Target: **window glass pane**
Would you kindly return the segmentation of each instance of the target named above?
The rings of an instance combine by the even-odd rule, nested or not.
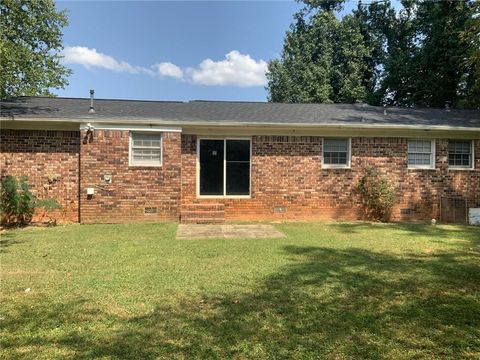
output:
[[[149,140],[158,139],[160,138],[160,134],[156,133],[150,133],[152,134],[144,133],[133,133],[133,137],[138,140]]]
[[[460,141],[456,140],[454,141],[450,140],[448,146],[448,152],[451,153],[465,153],[469,154],[471,149],[471,145],[470,141]]]
[[[223,181],[224,159],[224,140],[200,140],[200,195],[224,195]]]
[[[467,154],[449,154],[449,165],[453,166],[470,167],[471,165],[471,161],[470,163],[471,156]]]
[[[469,167],[471,166],[472,162],[471,145],[471,141],[453,140],[449,140],[448,147],[448,161],[450,166]]]
[[[250,140],[226,140],[226,161],[250,161]]]
[[[348,153],[344,152],[326,152],[328,153],[324,153],[324,163],[326,164],[343,165],[347,165],[347,163]]]
[[[427,140],[409,140],[408,145],[408,152],[415,153],[431,153],[431,141]]]
[[[429,140],[408,140],[408,165],[413,166],[432,166],[433,157],[432,154],[432,142]]]
[[[250,195],[250,140],[200,140],[200,195]],[[225,172],[225,194],[224,191],[224,170]]]
[[[162,152],[161,149],[161,134],[156,133],[152,134],[136,133],[131,133],[132,139],[132,157],[131,157],[133,165],[138,164],[147,165],[152,164],[156,165],[161,163]]]
[[[249,195],[250,177],[250,140],[226,140],[226,195]]]
[[[323,149],[324,151],[323,158],[324,164],[335,165],[348,165],[349,145],[349,139],[324,139],[324,145]]]
[[[133,151],[134,156],[151,156],[160,158],[161,152],[161,150],[159,149],[134,149],[134,153]]]
[[[227,162],[226,173],[226,195],[249,195],[250,179],[250,162]]]
[[[408,165],[413,166],[429,166],[433,167],[433,152],[432,141],[428,140],[408,140]]]
[[[408,164],[411,165],[431,165],[431,156],[430,154],[420,153],[409,153],[408,156]]]
[[[324,151],[327,152],[348,152],[348,139],[325,139],[324,147]]]

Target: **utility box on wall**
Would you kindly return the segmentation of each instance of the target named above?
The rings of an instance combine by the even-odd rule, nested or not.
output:
[[[480,225],[480,208],[470,208],[469,211],[469,224],[472,225]]]

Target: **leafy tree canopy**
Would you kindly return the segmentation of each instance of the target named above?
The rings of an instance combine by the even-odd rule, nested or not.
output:
[[[319,102],[330,103],[345,102],[349,103],[366,102],[375,105],[388,104],[406,106],[443,106],[447,101],[458,107],[480,107],[480,2],[466,0],[403,0],[401,9],[397,12],[388,0],[375,1],[364,4],[359,1],[356,9],[340,19],[337,12],[343,8],[345,0],[303,0],[305,7],[295,15],[290,29],[286,34],[280,59],[274,59],[269,63],[268,84],[269,100],[276,102]]]
[[[62,45],[62,27],[66,26],[68,22],[65,12],[56,10],[53,0],[1,0],[0,8],[0,98],[3,99],[15,96],[51,95],[50,88],[64,88],[68,83],[67,78],[71,71],[60,64]]]

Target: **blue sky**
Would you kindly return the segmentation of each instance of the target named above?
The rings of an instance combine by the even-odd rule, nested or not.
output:
[[[70,25],[64,29],[65,63],[75,72],[69,79],[70,83],[64,90],[55,90],[56,95],[74,97],[88,97],[88,90],[93,87],[98,98],[113,98],[159,100],[179,100],[183,101],[197,99],[220,100],[266,101],[266,95],[264,74],[268,60],[278,57],[282,47],[284,34],[292,21],[293,14],[302,6],[293,1],[245,1],[241,2],[223,1],[204,2],[120,1],[57,1],[57,8],[68,10]],[[350,1],[346,8],[354,7],[357,1]]]

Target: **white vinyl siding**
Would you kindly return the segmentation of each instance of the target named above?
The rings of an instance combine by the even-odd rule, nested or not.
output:
[[[426,140],[412,139],[408,141],[408,168],[419,169],[435,169],[435,140]]]
[[[323,151],[322,155],[323,161],[322,168],[350,168],[351,160],[351,138],[324,138],[323,143]]]
[[[130,166],[162,166],[162,137],[161,133],[150,133],[130,132]]]

